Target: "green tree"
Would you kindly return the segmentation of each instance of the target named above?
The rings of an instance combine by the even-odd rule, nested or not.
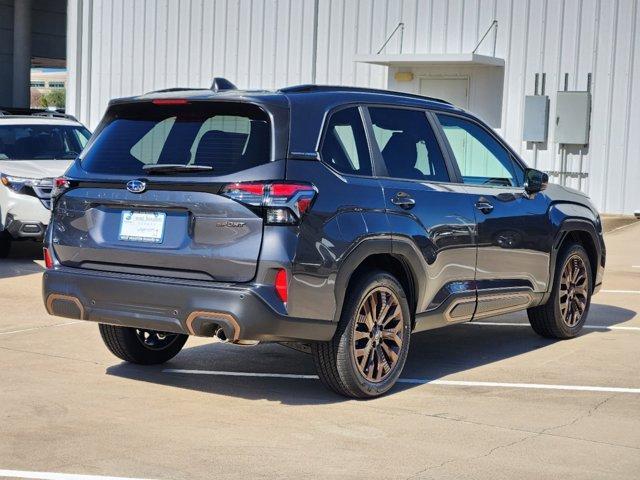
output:
[[[50,107],[65,108],[66,90],[62,89],[57,89],[49,92],[43,95],[41,99],[41,103],[42,107],[46,108]]]

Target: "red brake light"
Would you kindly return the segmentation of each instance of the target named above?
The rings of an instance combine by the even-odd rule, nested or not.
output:
[[[300,183],[272,183],[269,188],[269,194],[268,205],[271,207],[286,207],[294,213],[298,220],[302,215],[308,211],[316,195],[316,190],[312,185]]]
[[[310,185],[304,184],[275,183],[270,186],[270,192],[272,196],[283,197],[290,197],[294,195],[300,191],[312,191],[313,189]]]
[[[253,183],[248,182],[244,183],[237,183],[225,186],[225,190],[231,191],[235,191],[257,195],[262,196],[265,188],[265,184],[261,183]]]
[[[223,195],[242,203],[263,209],[267,223],[276,225],[297,224],[303,214],[309,210],[317,193],[312,184],[276,182],[271,183],[255,182],[242,182],[227,185],[221,190]]]
[[[279,269],[276,275],[274,284],[275,286],[276,292],[283,303],[286,303],[288,299],[288,284],[287,271],[284,269]]]
[[[61,194],[70,187],[70,183],[68,179],[64,177],[59,177],[54,179],[53,184],[51,195],[54,199]]]
[[[151,102],[155,105],[179,105],[188,104],[189,102],[185,99],[155,99]]]
[[[46,269],[52,269],[54,265],[53,260],[47,247],[43,248],[43,255]]]
[[[64,177],[59,177],[54,179],[54,187],[57,188],[61,189],[65,189],[69,187],[69,181]]]

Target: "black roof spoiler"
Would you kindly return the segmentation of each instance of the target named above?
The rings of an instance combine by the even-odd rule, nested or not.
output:
[[[212,84],[210,88],[192,87],[178,87],[155,90],[147,93],[147,94],[156,93],[179,92],[186,91],[210,90],[214,92],[220,92],[230,90],[237,90],[237,87],[233,83],[226,79],[221,77],[215,77]]]

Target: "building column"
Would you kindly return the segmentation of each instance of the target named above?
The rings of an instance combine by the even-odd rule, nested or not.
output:
[[[14,0],[13,48],[13,107],[30,107],[30,81],[31,59],[31,0]]]

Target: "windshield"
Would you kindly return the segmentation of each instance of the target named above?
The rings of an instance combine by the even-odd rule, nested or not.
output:
[[[174,174],[196,171],[208,172],[212,175],[225,175],[270,162],[270,132],[268,116],[257,106],[237,103],[215,103],[209,102],[163,105],[146,102],[115,106],[110,109],[95,139],[82,156],[81,168],[90,172],[140,175],[151,174],[155,171]]]
[[[21,125],[0,125],[0,160],[34,160],[75,159],[87,143],[91,134],[87,129],[81,126],[38,124],[25,124]]]

